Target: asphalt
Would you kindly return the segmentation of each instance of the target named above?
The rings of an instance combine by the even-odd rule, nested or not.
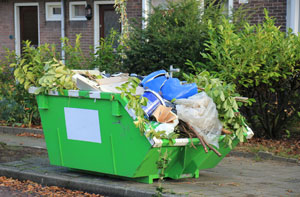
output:
[[[200,171],[199,179],[189,178],[177,180],[166,179],[163,184],[166,192],[165,196],[245,196],[249,197],[256,196],[300,196],[300,165],[292,161],[276,159],[268,160],[273,158],[268,156],[263,159],[239,153],[233,151],[235,156],[225,157],[216,168]],[[61,167],[50,165],[48,158],[46,153],[37,156],[34,152],[38,150],[44,150],[46,146],[43,139],[16,136],[17,133],[21,133],[25,131],[21,129],[13,129],[0,127],[0,142],[13,147],[17,146],[26,148],[30,147],[32,151],[31,156],[17,158],[12,161],[4,162],[0,163],[0,176],[4,176],[16,178],[20,180],[31,180],[46,185],[54,185],[93,193],[97,193],[108,196],[124,196],[137,197],[141,196],[145,197],[154,195],[158,184],[157,182],[151,185],[125,180],[80,172]],[[31,132],[41,133],[43,131],[37,130]],[[26,130],[28,132],[32,130]]]

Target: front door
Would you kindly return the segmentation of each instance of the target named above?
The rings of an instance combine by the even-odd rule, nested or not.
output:
[[[22,53],[23,40],[24,41],[28,40],[31,41],[31,46],[37,47],[39,43],[38,40],[38,11],[37,6],[21,6],[20,9],[20,48]]]
[[[100,5],[100,15],[99,13],[100,21],[100,37],[102,38],[106,38],[109,34],[110,33],[112,28],[116,31],[119,32],[121,32],[121,25],[119,21],[120,17],[120,15],[116,13],[113,5]]]

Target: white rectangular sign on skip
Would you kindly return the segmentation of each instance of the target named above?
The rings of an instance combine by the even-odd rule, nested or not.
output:
[[[64,109],[66,126],[67,134],[67,138],[73,140],[77,140],[90,142],[101,143],[101,136],[99,119],[98,110],[91,110],[87,109],[73,108],[65,107]]]

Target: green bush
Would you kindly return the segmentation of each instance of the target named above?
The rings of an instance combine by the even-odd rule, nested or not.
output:
[[[124,47],[123,45],[119,44],[118,43],[120,36],[116,31],[112,30],[109,36],[105,38],[101,38],[99,47],[97,47],[97,50],[95,54],[93,54],[93,59],[91,63],[91,67],[93,68],[97,68],[101,71],[105,71],[108,73],[124,72],[126,70],[124,69],[122,59],[123,59],[122,55]]]
[[[60,57],[55,45],[44,44],[36,48],[32,47],[31,46],[29,41],[24,42],[24,46],[22,49],[22,56],[18,58],[13,51],[7,50],[6,54],[7,56],[4,60],[0,61],[0,122],[4,122],[6,124],[19,124],[32,125],[30,124],[40,125],[40,119],[37,104],[34,95],[28,93],[28,88],[32,86],[39,87],[43,87],[39,90],[44,91],[52,89],[56,89],[60,90],[64,88],[74,89],[74,85],[71,80],[71,72],[66,68],[83,69],[91,69],[96,67],[109,72],[114,72],[121,71],[122,60],[121,56],[122,46],[120,45],[115,48],[114,45],[118,37],[117,33],[112,33],[111,36],[106,39],[101,40],[101,43],[96,54],[91,52],[89,55],[83,53],[80,46],[80,40],[81,36],[77,35],[74,47],[70,42],[68,38],[63,39],[66,59],[65,60],[66,67],[61,61],[57,61]]]
[[[215,1],[206,1],[205,9],[202,9],[201,1],[195,0],[183,0],[178,2],[169,2],[167,9],[162,7],[154,7],[154,12],[147,18],[147,26],[145,29],[141,29],[140,24],[134,27],[130,33],[130,39],[126,42],[128,49],[124,51],[127,57],[124,61],[125,66],[132,72],[144,74],[157,70],[164,69],[168,70],[170,65],[181,68],[182,71],[187,72],[193,71],[183,63],[190,59],[192,62],[203,61],[203,57],[199,54],[204,51],[205,47],[204,44],[208,37],[208,20],[212,20],[212,23],[217,26],[220,22],[221,16],[225,15],[223,7],[215,3]],[[243,23],[243,18],[240,14],[241,19],[237,20],[238,24]],[[240,10],[235,13],[241,12]]]
[[[40,125],[40,119],[36,102],[34,96],[29,94],[19,82],[16,82],[13,76],[13,69],[8,66],[11,64],[17,62],[15,52],[6,51],[6,58],[0,62],[0,82],[1,86],[0,91],[0,119],[2,122],[2,124],[6,124],[10,125],[17,124],[23,124],[31,126],[31,124]]]
[[[93,58],[93,54],[92,53],[88,54],[86,54],[82,51],[81,47],[81,43],[80,38],[81,40],[81,34],[77,34],[76,37],[74,45],[72,45],[69,39],[69,38],[66,37],[62,39],[63,44],[64,42],[64,46],[63,48],[65,52],[65,64],[68,68],[73,69],[90,69],[92,68],[92,64],[91,63]],[[93,50],[91,46],[89,50]],[[56,59],[59,59],[57,56]]]
[[[240,142],[244,142],[244,135],[247,131],[247,127],[245,123],[245,119],[243,115],[239,113],[239,108],[245,104],[235,98],[241,96],[236,92],[236,88],[235,84],[225,82],[212,75],[208,71],[203,71],[199,73],[197,71],[196,75],[190,74],[191,75],[184,74],[185,79],[189,82],[196,83],[198,87],[203,89],[207,94],[208,96],[212,98],[215,104],[218,111],[218,115],[219,119],[222,123],[223,128],[233,133],[226,135],[224,139],[225,143],[231,147],[232,143],[232,139],[236,136]],[[190,61],[188,65],[194,66]],[[249,101],[247,104],[251,104]]]
[[[203,68],[217,73],[220,78],[227,81],[236,84],[237,91],[242,95],[256,100],[253,106],[244,108],[247,119],[258,136],[265,135],[273,138],[280,137],[281,131],[287,127],[290,119],[300,111],[299,93],[300,87],[300,80],[299,76],[300,66],[300,36],[290,33],[281,32],[280,27],[276,27],[273,20],[266,14],[264,24],[252,25],[246,23],[240,31],[236,32],[236,26],[223,17],[222,24],[215,27],[213,21],[209,21],[208,29],[209,39],[205,45],[207,46],[206,53],[201,54],[206,60],[206,67]]]

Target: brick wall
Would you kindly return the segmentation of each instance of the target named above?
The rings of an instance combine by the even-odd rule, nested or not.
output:
[[[46,21],[45,16],[45,2],[57,2],[60,0],[16,0],[10,1],[0,2],[0,58],[3,57],[4,48],[6,47],[12,50],[15,48],[14,39],[14,3],[39,2],[40,30],[40,43],[42,44],[47,43],[56,44],[58,49],[60,49],[61,26],[59,21]],[[252,14],[251,23],[261,23],[264,18],[263,8],[267,8],[269,11],[269,15],[276,18],[276,25],[280,25],[283,31],[285,31],[286,25],[286,0],[249,0],[249,4],[245,4],[245,8],[250,8]],[[94,44],[94,20],[86,21],[69,21],[69,4],[70,0],[65,1],[65,35],[70,39],[71,43],[74,43],[76,38],[76,34],[81,34],[81,41],[82,49],[87,53],[91,50],[88,48]],[[128,19],[137,18],[139,22],[142,15],[142,0],[128,0],[127,9]],[[236,8],[240,6],[238,0],[234,0],[234,7]],[[93,0],[87,0],[87,3],[93,6]],[[76,1],[78,0],[71,0]]]
[[[241,4],[237,3],[239,2],[238,0],[234,0],[234,7],[236,8],[240,6],[240,5],[244,5],[246,8],[250,8],[250,13],[254,15],[249,19],[252,24],[257,23],[261,23],[264,19],[264,8],[266,8],[269,12],[269,16],[276,18],[276,24],[277,26],[281,26],[281,30],[284,31],[286,30],[286,16],[287,4],[287,0],[248,0],[248,4]]]
[[[15,49],[14,36],[14,3],[39,2],[40,31],[40,44],[48,43],[51,44],[56,44],[58,50],[60,50],[60,46],[61,26],[60,21],[46,21],[45,10],[45,2],[59,2],[59,0],[13,0],[15,1],[0,2],[0,58],[4,56],[4,46],[11,50]],[[76,34],[81,34],[81,42],[82,50],[86,53],[90,53],[90,48],[94,43],[94,17],[92,20],[80,21],[69,21],[69,4],[70,0],[66,0],[65,3],[65,36],[69,38],[71,43],[75,44]],[[129,19],[136,18],[140,18],[142,15],[142,0],[128,0],[127,9],[128,17]],[[89,5],[94,6],[93,0],[86,0]],[[71,0],[74,1],[81,1],[79,0]]]
[[[51,44],[55,44],[58,50],[60,50],[60,45],[61,29],[61,25],[60,21],[46,21],[45,8],[45,2],[59,2],[56,0],[49,0],[45,1],[39,1],[39,7],[40,27],[40,44],[44,44],[47,43]]]
[[[8,2],[0,3],[0,61],[4,54],[3,54],[5,50],[4,48],[8,48],[11,50],[15,49],[14,48],[14,23],[13,18],[14,20],[13,3],[9,1]]]
[[[128,0],[127,8],[127,12],[129,21],[133,21],[131,20],[134,19],[134,18],[138,20],[141,20],[142,14],[142,0]]]

